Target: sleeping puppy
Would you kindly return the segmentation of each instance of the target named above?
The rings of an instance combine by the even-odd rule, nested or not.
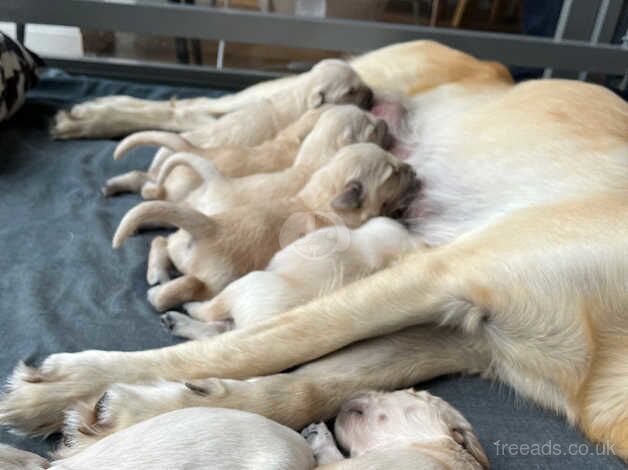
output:
[[[153,240],[149,257],[147,279],[166,283],[148,290],[148,299],[157,310],[162,311],[188,301],[208,299],[220,292],[228,283],[252,271],[263,269],[279,249],[311,231],[340,222],[351,228],[356,228],[371,218],[380,215],[402,215],[419,187],[413,169],[373,143],[364,143],[343,147],[330,162],[314,173],[305,187],[295,196],[254,205],[243,206],[209,217],[197,211],[169,202],[158,201],[141,203],[126,214],[114,235],[113,244],[115,249],[143,223],[156,221],[169,223],[182,229],[167,238],[158,237]],[[171,263],[183,276],[167,282]]]
[[[279,171],[292,165],[303,141],[315,126],[322,113],[331,108],[332,105],[325,105],[309,110],[296,121],[281,131],[272,139],[255,146],[246,146],[238,145],[203,148],[193,145],[180,134],[160,131],[146,131],[133,134],[120,142],[114,153],[114,159],[120,159],[131,149],[141,145],[152,145],[164,147],[170,151],[193,153],[213,162],[220,173],[230,177],[240,177],[257,173]],[[122,192],[140,192],[145,199],[160,199],[177,200],[181,197],[166,188],[159,192],[154,184],[165,159],[160,162],[156,157],[147,172],[139,171],[132,171],[109,179],[103,188],[104,195],[109,196]],[[176,178],[184,181],[181,185],[190,189],[196,187],[201,181],[200,177],[189,168],[182,167],[175,170]]]
[[[264,271],[254,271],[233,282],[209,302],[191,302],[184,306],[190,316],[175,312],[168,312],[162,316],[162,324],[175,335],[192,339],[198,339],[214,335],[228,329],[242,328],[288,311],[317,297],[322,296],[354,281],[386,267],[399,255],[416,247],[419,243],[402,224],[385,217],[375,217],[354,231],[342,226],[326,227],[306,235],[275,254]]]
[[[344,403],[335,422],[335,434],[340,445],[349,452],[350,458],[346,459],[336,446],[334,439],[324,423],[311,425],[301,433],[310,444],[321,469],[338,470],[416,470],[480,470],[490,468],[490,463],[471,425],[458,411],[445,401],[425,391],[419,392],[410,389],[391,393],[365,392]]]
[[[0,465],[3,470],[33,470],[45,468],[56,470],[133,470],[140,469],[163,470],[180,470],[195,468],[218,470],[251,469],[311,470],[318,464],[327,469],[378,470],[479,470],[489,467],[488,460],[469,422],[448,403],[428,393],[406,390],[390,393],[366,392],[344,404],[335,424],[336,437],[352,458],[345,459],[336,446],[332,435],[324,424],[314,424],[304,429],[301,436],[291,429],[257,414],[224,408],[192,407],[166,412],[117,432],[93,443],[89,440],[73,442],[77,430],[72,428],[73,417],[79,410],[69,411],[70,424],[65,434],[64,445],[56,454],[60,459],[50,463],[38,456],[0,445]],[[190,394],[194,394],[193,385],[188,383]]]
[[[292,167],[273,173],[264,173],[237,178],[229,178],[219,173],[213,163],[193,154],[185,153],[173,154],[162,167],[157,180],[158,191],[167,200],[178,200],[185,194],[182,200],[187,206],[209,215],[220,213],[236,207],[260,201],[267,201],[294,196],[307,182],[313,173],[331,160],[339,149],[351,144],[363,142],[371,142],[382,146],[387,141],[387,127],[385,122],[352,105],[335,106],[323,113],[313,130],[304,141]],[[203,184],[195,189],[187,178],[176,172],[183,165],[188,166],[203,178]],[[177,195],[176,199],[171,199],[169,195]]]
[[[0,469],[5,470],[32,470],[48,468],[55,470],[169,470],[204,469],[218,470],[251,469],[309,470],[315,467],[312,451],[304,439],[295,431],[259,415],[230,409],[214,408],[187,408],[160,415],[113,434],[86,448],[67,448],[58,453],[61,459],[49,463],[36,455],[9,448],[0,448]]]

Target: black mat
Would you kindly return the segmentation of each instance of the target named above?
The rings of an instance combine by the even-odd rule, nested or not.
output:
[[[129,239],[122,249],[114,252],[110,247],[111,237],[122,215],[140,200],[130,195],[109,199],[101,197],[99,188],[108,177],[136,168],[145,168],[154,152],[151,148],[138,149],[119,162],[112,161],[113,141],[51,141],[47,131],[50,119],[57,109],[87,99],[110,94],[128,94],[144,98],[167,99],[173,96],[218,95],[219,91],[164,87],[67,76],[57,73],[48,75],[32,93],[24,108],[8,123],[0,127],[0,379],[7,377],[18,360],[28,357],[42,358],[54,352],[99,349],[134,350],[170,345],[177,341],[160,328],[158,317],[146,301],[145,265],[150,233]],[[426,385],[429,389],[457,406],[475,426],[495,469],[558,469],[609,470],[627,468],[617,458],[596,455],[596,448],[588,445],[579,432],[572,429],[561,419],[518,400],[510,390],[475,378],[443,378]],[[0,441],[45,454],[54,442],[17,437],[1,430]]]

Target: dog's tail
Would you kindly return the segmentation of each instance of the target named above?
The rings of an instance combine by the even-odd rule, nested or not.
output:
[[[143,131],[131,134],[119,143],[114,152],[114,159],[117,160],[123,157],[130,150],[139,146],[150,145],[165,147],[176,152],[191,151],[195,148],[188,141],[176,133],[161,131]]]
[[[47,460],[33,453],[20,450],[14,448],[0,443],[0,467],[4,470],[34,470],[47,469],[50,465]]]
[[[215,221],[200,212],[190,208],[183,207],[171,202],[163,201],[149,201],[141,203],[130,210],[122,219],[114,235],[112,244],[114,249],[120,247],[124,241],[136,231],[143,223],[156,221],[165,222],[180,228],[188,232],[195,238],[202,238],[212,234],[215,230],[217,226]]]
[[[218,170],[212,162],[192,153],[176,153],[168,158],[162,166],[157,179],[157,185],[161,186],[170,173],[176,166],[183,165],[187,166],[193,170],[202,178],[205,183],[218,178],[223,179],[224,177]]]

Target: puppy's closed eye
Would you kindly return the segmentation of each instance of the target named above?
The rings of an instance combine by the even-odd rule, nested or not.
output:
[[[331,203],[332,208],[339,210],[345,210],[360,209],[364,200],[364,189],[362,183],[356,180],[353,180],[346,184],[344,191],[333,199]]]

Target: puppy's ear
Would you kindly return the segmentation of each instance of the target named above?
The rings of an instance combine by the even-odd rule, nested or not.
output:
[[[316,87],[308,97],[307,105],[309,109],[313,109],[322,106],[325,102],[325,93],[322,87]]]
[[[456,442],[462,446],[468,452],[478,461],[484,469],[490,469],[490,462],[478,438],[475,434],[472,428],[465,427],[451,428],[452,436]]]
[[[339,210],[348,210],[361,208],[364,200],[364,191],[362,183],[356,180],[353,180],[347,183],[342,193],[336,196],[331,203],[332,208]]]

